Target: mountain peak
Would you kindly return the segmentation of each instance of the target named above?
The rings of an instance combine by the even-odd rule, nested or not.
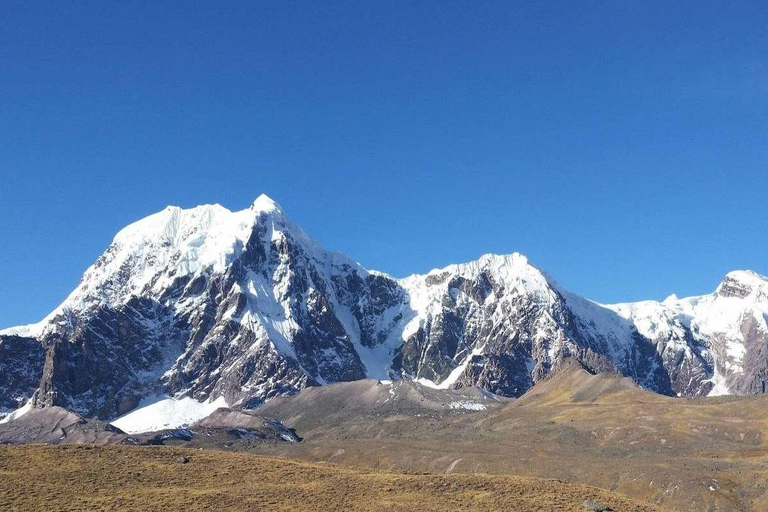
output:
[[[503,282],[510,289],[516,288],[543,297],[548,297],[550,286],[554,285],[543,272],[531,264],[526,256],[516,252],[508,254],[501,254],[485,253],[476,260],[464,263],[450,265],[443,268],[432,269],[428,274],[420,275],[416,274],[403,279],[402,283],[417,283],[424,278],[433,279],[437,276],[452,274],[469,279],[475,279],[482,274],[491,274],[497,279]]]
[[[746,282],[750,281],[755,282],[768,283],[768,277],[762,275],[755,272],[751,270],[735,270],[726,274],[726,278],[729,278]]]
[[[718,287],[716,291],[717,295],[724,297],[735,297],[744,298],[753,295],[768,297],[768,278],[750,270],[736,270],[728,273]]]
[[[256,199],[251,206],[251,210],[262,212],[267,212],[282,211],[282,209],[278,203],[271,198],[265,194],[260,194]]]

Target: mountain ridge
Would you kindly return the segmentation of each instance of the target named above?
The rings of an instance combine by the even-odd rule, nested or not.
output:
[[[397,279],[382,272],[368,270],[341,253],[326,251],[286,216],[279,204],[263,194],[247,209],[233,212],[217,204],[185,209],[172,206],[122,228],[65,301],[39,323],[0,330],[0,406],[7,411],[30,399],[36,407],[58,405],[89,416],[110,420],[138,406],[143,398],[160,394],[203,401],[223,398],[230,407],[252,407],[275,396],[294,393],[304,387],[349,380],[404,378],[441,388],[480,387],[504,396],[520,396],[564,358],[574,357],[592,371],[621,373],[645,388],[667,395],[747,394],[765,392],[768,345],[768,279],[750,271],[730,271],[713,293],[689,298],[602,305],[569,291],[518,253],[506,255],[484,254],[479,259]]]

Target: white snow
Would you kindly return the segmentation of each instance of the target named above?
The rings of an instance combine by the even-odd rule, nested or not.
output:
[[[113,246],[117,249],[105,262],[105,268],[92,268],[86,272],[81,287],[83,292],[90,291],[96,292],[97,287],[105,285],[104,280],[116,275],[121,266],[128,265],[132,268],[127,288],[131,293],[140,294],[148,286],[155,290],[167,288],[171,284],[164,279],[155,280],[155,276],[184,275],[193,275],[209,267],[215,272],[224,270],[226,266],[241,250],[251,233],[260,211],[252,209],[233,212],[219,205],[205,205],[186,210],[176,207],[169,207],[162,211],[130,225],[119,232],[113,241]]]
[[[469,401],[454,401],[449,404],[449,408],[454,409],[459,409],[479,411],[487,409],[485,405],[481,403]]]
[[[27,337],[38,337],[44,332],[45,322],[41,321],[36,323],[13,327],[0,330],[0,335]]]
[[[461,364],[454,368],[448,376],[439,383],[434,382],[425,378],[419,378],[414,381],[420,384],[435,389],[449,389],[460,377],[474,356],[483,354],[485,346],[481,347],[477,347],[472,350],[470,354],[465,357]]]
[[[484,274],[499,282],[510,295],[524,295],[545,306],[551,305],[556,300],[552,291],[552,284],[547,276],[529,263],[526,257],[518,252],[506,255],[486,254],[475,261],[461,264],[450,265],[441,269],[433,269],[429,273],[413,275],[397,281],[407,292],[409,309],[404,316],[398,335],[397,343],[402,343],[443,312],[443,298],[450,293],[451,298],[460,306],[475,307],[475,302],[458,289],[449,289],[452,278],[459,277],[472,281],[479,281]],[[438,384],[422,377],[415,380],[422,385],[439,389],[447,389],[457,381],[475,355],[481,355],[485,347],[474,347],[472,351],[457,361],[457,365],[448,376]],[[486,301],[500,300],[492,292],[486,297]],[[497,316],[503,310],[497,307]],[[456,356],[461,357],[461,352]]]
[[[428,379],[424,378],[417,378],[413,380],[415,383],[434,389],[442,389],[436,383]]]
[[[707,396],[713,397],[716,396],[722,396],[730,394],[729,390],[725,381],[725,377],[719,373],[717,369],[715,369],[714,374],[710,380],[714,384]]]
[[[252,204],[251,209],[258,212],[267,212],[282,211],[282,210],[279,204],[271,198],[264,194],[260,194],[257,198]]]
[[[139,407],[111,422],[111,424],[129,434],[136,434],[183,427],[187,426],[206,417],[219,408],[229,406],[224,398],[220,397],[213,401],[199,402],[189,397],[178,399],[167,397],[155,397],[148,399],[142,400]]]
[[[0,420],[0,424],[7,423],[16,419],[24,415],[32,409],[32,400],[28,400],[25,405],[18,409],[12,412],[1,419]]]
[[[69,310],[83,310],[96,303],[108,303],[115,306],[135,296],[147,295],[158,296],[171,285],[174,278],[187,275],[194,277],[207,270],[220,273],[242,250],[257,223],[262,219],[273,232],[273,223],[279,223],[308,246],[316,250],[316,246],[302,231],[287,220],[276,202],[262,193],[249,208],[233,212],[218,204],[197,206],[189,209],[171,206],[131,224],[119,231],[106,252],[84,274],[78,287],[49,315],[39,323],[3,329],[1,335],[40,336],[53,317]],[[126,282],[114,277],[128,275]]]
[[[361,345],[360,340],[360,327],[349,308],[334,300],[333,307],[337,317],[348,334],[361,361],[366,368],[366,377],[383,381],[390,381],[390,371],[394,352],[399,340],[393,345],[391,339],[372,347]],[[386,325],[387,319],[393,316],[396,312],[392,308],[379,318],[379,323]]]

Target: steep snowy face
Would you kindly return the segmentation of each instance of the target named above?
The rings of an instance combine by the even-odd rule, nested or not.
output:
[[[138,296],[157,297],[174,284],[173,280],[179,277],[192,276],[213,272],[223,272],[242,250],[261,213],[281,211],[279,205],[262,194],[249,209],[234,213],[219,205],[205,205],[186,210],[172,206],[136,222],[119,231],[108,248],[84,274],[78,286],[60,306],[40,323],[3,330],[0,334],[15,334],[23,336],[38,336],[62,323],[64,313],[80,312],[107,304],[116,306]],[[50,322],[56,316],[60,317],[58,322]]]
[[[202,397],[223,395],[229,403],[252,405],[276,395],[295,391],[304,386],[365,378],[368,373],[365,355],[383,339],[381,320],[387,318],[387,311],[400,307],[402,295],[393,281],[383,276],[372,274],[342,255],[324,251],[284,216],[273,214],[260,218],[240,258],[234,260],[212,300],[212,325],[199,345],[192,343],[165,377],[172,389]]]
[[[392,279],[380,274],[371,274],[344,256],[324,251],[285,216],[279,206],[263,195],[248,209],[236,213],[216,205],[184,210],[172,207],[121,230],[104,254],[89,268],[76,290],[42,324],[10,332],[36,332],[47,354],[35,400],[38,405],[61,405],[94,417],[113,418],[135,407],[143,397],[164,393],[201,400],[224,398],[230,405],[256,404],[274,395],[293,392],[308,385],[365,378],[370,363],[380,374],[391,349],[381,347],[402,304],[403,293]]]
[[[641,335],[652,341],[663,358],[672,379],[674,391],[681,396],[765,393],[768,332],[765,321],[768,316],[768,279],[751,271],[735,271],[728,274],[712,294],[681,299],[673,296],[660,303],[652,301],[607,306],[634,324]]]
[[[76,310],[82,310],[94,305],[108,303],[114,306],[124,302],[135,296],[159,296],[174,284],[174,278],[224,272],[242,252],[261,215],[280,214],[279,206],[263,195],[248,209],[234,213],[219,205],[205,205],[186,210],[173,206],[130,225],[119,232],[103,255],[85,273],[78,287],[65,302],[65,307]]]

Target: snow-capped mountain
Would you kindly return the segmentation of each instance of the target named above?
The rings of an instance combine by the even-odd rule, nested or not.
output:
[[[39,323],[0,331],[0,407],[10,410],[30,400],[33,406],[59,405],[89,416],[112,419],[132,410],[142,401],[165,395],[246,408],[305,387],[366,378],[390,379],[407,378],[441,388],[476,385],[501,395],[519,396],[565,357],[574,356],[594,371],[619,371],[658,393],[683,396],[764,392],[768,346],[768,279],[749,272],[731,272],[712,295],[683,299],[603,306],[567,291],[519,255],[486,255],[475,261],[401,279],[365,269],[341,254],[325,251],[287,218],[277,203],[262,195],[247,210],[232,212],[216,204],[188,209],[170,207],[122,229],[65,302]]]
[[[750,271],[735,271],[728,273],[713,294],[680,299],[673,295],[662,302],[649,301],[606,306],[632,323],[643,338],[652,342],[671,378],[674,392],[681,396],[765,393],[768,376],[768,278]]]

